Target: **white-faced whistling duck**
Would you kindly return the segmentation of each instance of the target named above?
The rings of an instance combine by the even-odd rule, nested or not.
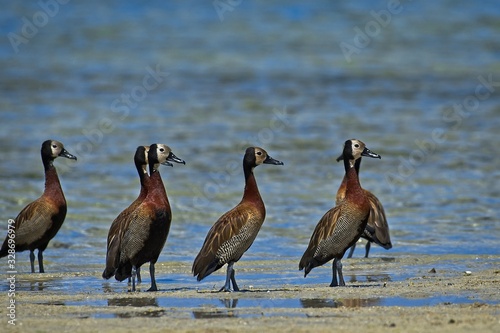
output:
[[[365,248],[365,258],[368,258],[369,253],[372,242],[377,244],[387,250],[392,248],[392,245],[390,237],[389,228],[386,217],[384,208],[378,198],[374,194],[367,190],[364,190],[366,196],[370,204],[370,213],[367,225],[361,237],[367,240]],[[343,180],[337,192],[336,199],[336,203],[337,205],[344,199],[345,195],[347,180],[346,176],[344,176]],[[355,161],[355,168],[359,178],[359,168],[360,170],[361,158]],[[351,258],[356,246],[356,242],[350,249],[347,258]],[[343,160],[343,155],[341,155],[337,158],[337,162]]]
[[[146,197],[138,207],[131,213],[120,244],[120,257],[116,268],[115,275],[116,280],[121,281],[127,278],[131,277],[132,281],[132,291],[135,291],[135,282],[137,271],[144,263],[150,262],[151,288],[147,291],[157,291],[157,287],[155,277],[155,264],[166,241],[169,232],[171,220],[171,209],[164,185],[158,169],[161,164],[172,166],[174,165],[168,162],[173,162],[185,164],[185,161],[175,156],[167,145],[160,144],[154,144],[150,146],[148,154],[148,161],[150,172],[149,182],[146,183],[148,188]]]
[[[256,166],[263,164],[283,165],[283,163],[270,157],[264,149],[257,147],[248,147],[243,158],[243,167],[245,179],[245,186],[242,200],[238,205],[220,217],[209,231],[202,247],[193,264],[192,271],[199,281],[228,263],[225,285],[219,291],[239,291],[235,278],[233,266],[251,246],[259,231],[264,221],[266,212],[265,207],[259,192],[253,171]]]
[[[341,260],[347,249],[351,247],[360,237],[366,227],[370,212],[370,205],[364,191],[361,187],[355,167],[355,162],[363,156],[375,158],[380,158],[380,155],[373,153],[366,147],[364,143],[355,139],[345,141],[343,152],[343,156],[346,179],[346,189],[345,198],[337,205],[324,214],[318,223],[312,235],[308,246],[299,264],[299,270],[305,269],[305,277],[315,267],[320,266],[333,259],[333,276],[330,286],[344,286],[345,282],[343,277]]]
[[[8,255],[15,243],[15,252],[21,252],[26,250],[30,251],[31,272],[35,273],[34,264],[35,257],[34,250],[38,248],[38,256],[39,272],[44,274],[43,257],[43,252],[46,248],[50,240],[55,236],[65,220],[67,210],[67,206],[64,194],[55,168],[52,162],[58,157],[65,157],[70,159],[77,160],[77,158],[66,150],[61,142],[53,140],[47,140],[42,143],[41,150],[41,155],[45,173],[45,189],[41,197],[27,205],[18,215],[14,220],[15,242],[9,242],[11,233],[8,234],[0,250],[0,257],[4,257]]]
[[[138,146],[134,158],[134,163],[139,175],[140,183],[140,191],[138,197],[124,210],[118,215],[112,223],[109,230],[107,240],[106,267],[102,275],[104,279],[108,279],[115,275],[115,271],[118,266],[118,264],[120,257],[120,244],[126,229],[127,228],[130,215],[142,202],[146,198],[149,179],[149,176],[147,172],[149,146]],[[137,282],[141,283],[140,269],[137,269]]]

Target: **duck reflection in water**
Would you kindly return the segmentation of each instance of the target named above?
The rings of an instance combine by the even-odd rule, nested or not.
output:
[[[30,291],[43,291],[46,287],[43,281],[31,281],[30,284]]]
[[[205,307],[199,306],[201,307],[193,311],[194,318],[198,319],[221,318],[233,318],[238,317],[237,312],[233,310],[237,307],[239,299],[229,298],[225,299],[218,299],[224,305],[226,309],[215,308]]]
[[[230,298],[232,299],[219,299],[220,302],[227,308],[236,308],[238,303],[239,299],[235,298],[237,299]]]
[[[332,299],[324,299],[313,298],[309,299],[300,299],[300,302],[303,308],[335,308],[344,307],[353,308],[373,306],[378,305],[382,300],[378,298],[370,298],[364,299],[360,298],[346,299],[340,299],[336,300]]]
[[[159,306],[158,299],[156,298],[142,297],[126,297],[122,298],[118,297],[119,298],[112,298],[108,299],[108,306],[121,306],[125,307],[129,306],[136,307],[157,307]]]
[[[351,275],[349,280],[351,283],[374,282],[388,282],[392,281],[390,275],[388,274],[373,274],[369,275],[361,275],[355,276],[357,275]],[[366,279],[364,282],[360,277],[365,277]]]

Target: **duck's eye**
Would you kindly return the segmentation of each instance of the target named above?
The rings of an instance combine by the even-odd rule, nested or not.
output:
[[[359,144],[354,144],[355,149],[356,148],[359,148],[360,147]]]
[[[164,148],[160,148],[159,150],[160,152],[164,152],[165,151]]]
[[[255,154],[260,155],[262,155],[262,153],[263,152],[259,151]]]
[[[53,143],[52,148],[56,149],[57,147],[58,146],[54,144]]]

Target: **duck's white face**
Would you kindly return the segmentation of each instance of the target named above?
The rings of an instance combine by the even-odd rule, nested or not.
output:
[[[364,156],[368,157],[377,158],[381,159],[381,156],[373,152],[367,148],[365,144],[361,141],[356,139],[353,139],[346,141],[346,145],[350,143],[350,149],[346,149],[344,146],[344,158],[349,158],[349,163],[351,167],[354,167],[356,160]]]
[[[354,166],[355,161],[363,156],[362,155],[362,154],[365,148],[365,144],[361,141],[356,139],[351,139],[351,150],[353,159],[350,159],[349,161],[352,167],[353,166]]]
[[[157,144],[157,155],[159,163],[161,164],[172,165],[167,161],[169,157],[171,152],[171,148],[168,146],[164,144]]]
[[[381,156],[369,150],[363,142],[359,140],[355,139],[349,139],[344,144],[343,153],[335,160],[338,162],[342,160],[346,157],[349,161],[351,167],[355,166],[354,165],[356,160],[364,156],[375,158],[381,158]],[[349,144],[349,148],[344,145]]]
[[[262,164],[266,159],[268,155],[266,151],[264,149],[257,147],[254,148],[255,160],[255,164],[258,165]]]
[[[248,154],[253,150],[254,154],[255,166],[257,166],[261,164],[266,164],[283,165],[283,162],[276,160],[270,156],[268,154],[263,148],[257,147],[250,147],[248,148],[247,149],[246,154]],[[252,159],[247,159],[250,160]]]
[[[64,149],[64,145],[60,142],[55,140],[52,140],[51,143],[51,157],[55,158],[59,156]]]
[[[70,159],[77,160],[76,156],[75,156],[71,154],[65,149],[63,144],[60,142],[56,140],[51,140],[50,144],[51,154],[52,159],[54,159],[57,157],[65,157]]]
[[[173,164],[169,162],[174,162],[178,163],[185,164],[185,161],[179,158],[173,154],[171,148],[168,146],[164,144],[156,144],[156,154],[157,160],[155,163],[154,168],[157,169],[158,165],[156,164],[161,164],[169,166],[173,166]],[[151,151],[150,151],[149,151],[147,156],[151,155]],[[151,150],[151,146],[150,145],[150,150]]]

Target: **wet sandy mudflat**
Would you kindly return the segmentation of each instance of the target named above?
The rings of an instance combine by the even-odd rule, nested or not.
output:
[[[57,332],[61,331],[82,332],[167,332],[260,332],[264,331],[281,332],[342,332],[362,330],[372,332],[416,332],[425,331],[456,332],[498,332],[500,327],[500,269],[498,256],[433,256],[359,259],[343,260],[347,288],[328,288],[331,275],[330,265],[313,270],[305,280],[295,269],[295,260],[280,260],[242,261],[238,263],[237,276],[242,292],[218,293],[224,279],[224,272],[218,272],[206,281],[198,283],[189,275],[190,263],[166,262],[157,264],[158,292],[145,292],[150,283],[147,269],[143,269],[143,282],[135,293],[127,292],[128,284],[101,280],[99,266],[90,272],[74,272],[18,275],[16,285],[16,327],[7,324],[6,306],[0,307],[0,317],[4,321],[3,326],[14,332]],[[7,290],[3,289],[3,304],[7,304]]]

